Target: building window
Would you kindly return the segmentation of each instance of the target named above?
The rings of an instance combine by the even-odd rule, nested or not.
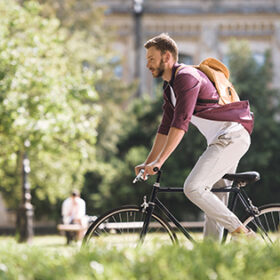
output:
[[[121,64],[121,60],[119,56],[115,56],[111,59],[110,63],[112,64],[115,76],[118,78],[122,78],[123,74],[123,68]]]
[[[260,67],[264,65],[265,64],[265,60],[266,58],[264,53],[253,53],[253,57],[258,66],[260,66]]]

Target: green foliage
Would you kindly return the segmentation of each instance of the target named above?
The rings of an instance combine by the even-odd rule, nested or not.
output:
[[[84,188],[82,194],[86,201],[89,214],[93,215],[97,215],[113,207],[117,207],[122,204],[136,203],[140,202],[144,193],[142,187],[132,185],[132,181],[134,174],[134,167],[140,159],[144,161],[148,153],[148,149],[145,145],[146,141],[152,142],[152,135],[154,135],[156,129],[150,116],[148,122],[145,118],[146,112],[148,115],[152,112],[153,104],[150,99],[145,98],[144,100],[135,100],[132,105],[128,107],[126,114],[124,116],[122,123],[119,123],[120,128],[118,140],[114,153],[107,153],[108,157],[105,163],[99,163],[92,171],[87,174]],[[139,122],[137,119],[142,117],[146,120]],[[146,133],[150,134],[147,138]],[[141,132],[145,129],[145,133]],[[97,180],[92,178],[100,178]],[[98,142],[98,149],[100,147]]]
[[[0,22],[0,140],[2,148],[0,154],[0,174],[1,188],[4,193],[10,207],[18,205],[20,197],[20,179],[22,155],[27,150],[31,165],[30,181],[37,199],[42,200],[47,199],[53,204],[57,197],[65,197],[73,186],[80,188],[83,181],[83,174],[88,164],[94,160],[95,155],[96,129],[100,108],[96,103],[98,96],[94,87],[94,81],[98,79],[98,74],[89,69],[83,69],[81,59],[75,52],[75,40],[67,38],[68,31],[60,27],[60,22],[55,18],[44,18],[40,16],[41,6],[33,1],[26,1],[23,7],[14,1],[0,0],[0,7],[1,15]],[[24,147],[25,140],[30,141],[30,147]]]
[[[222,245],[212,242],[204,242],[196,245],[191,249],[181,246],[166,246],[157,244],[152,248],[122,249],[110,249],[105,246],[97,246],[79,251],[74,248],[71,250],[60,247],[51,250],[43,246],[36,246],[18,245],[12,241],[1,244],[0,267],[0,278],[5,280],[16,279],[29,280],[34,279],[51,280],[62,279],[92,279],[101,280],[105,279],[124,280],[169,279],[210,280],[214,279],[221,280],[233,280],[238,279],[242,280],[265,279],[274,280],[279,279],[280,267],[279,269],[280,256],[279,243],[272,247],[254,241],[245,242]]]
[[[27,150],[31,165],[30,181],[32,189],[32,202],[35,207],[35,215],[48,214],[57,217],[60,212],[61,202],[73,187],[81,189],[84,179],[84,173],[88,170],[94,170],[93,183],[87,184],[87,180],[92,173],[87,174],[83,193],[89,201],[98,195],[96,191],[100,176],[106,178],[102,182],[108,187],[113,179],[108,173],[118,160],[110,158],[118,152],[117,145],[123,129],[125,106],[134,86],[126,86],[115,74],[115,68],[120,65],[119,54],[111,50],[111,43],[108,30],[103,26],[103,12],[90,0],[70,0],[57,2],[52,0],[29,1],[21,1],[22,6],[13,1],[0,0],[0,8],[1,14],[0,41],[0,143],[3,148],[0,153],[0,188],[9,207],[14,208],[18,206],[21,194],[21,166],[23,153]],[[29,140],[31,144],[29,148],[24,147],[25,140]],[[94,209],[93,204],[88,204],[88,209]],[[105,186],[104,191],[108,196],[109,190]]]
[[[270,52],[266,52],[266,59],[264,64],[260,65],[254,60],[250,49],[247,42],[243,42],[231,41],[231,51],[229,58],[231,73],[234,84],[242,100],[250,100],[251,109],[254,113],[255,123],[254,129],[252,134],[251,147],[240,163],[239,170],[245,171],[248,170],[255,170],[260,172],[262,179],[254,189],[250,189],[252,196],[261,204],[269,202],[278,202],[280,198],[280,193],[279,189],[280,179],[278,175],[278,168],[280,164],[280,151],[279,147],[280,135],[279,124],[280,126],[279,118],[280,110],[279,106],[280,102],[280,95],[279,91],[274,89],[270,86],[273,74]]]
[[[72,42],[71,49],[79,58],[83,63],[84,67],[91,69],[96,73],[94,84],[99,96],[98,103],[102,109],[99,113],[100,116],[97,129],[97,160],[102,163],[110,160],[111,156],[117,152],[117,145],[123,129],[121,126],[124,120],[128,101],[134,89],[134,85],[127,85],[116,75],[115,71],[119,68],[122,61],[121,54],[114,50],[112,42],[114,40],[113,33],[103,23],[103,10],[91,0],[40,0],[39,2],[43,4],[44,9],[41,13],[48,18],[53,14],[59,19],[62,26],[68,29],[67,38]]]

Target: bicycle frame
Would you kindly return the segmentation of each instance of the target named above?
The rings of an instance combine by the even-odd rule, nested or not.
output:
[[[148,203],[147,211],[147,215],[146,215],[140,237],[141,242],[143,242],[145,236],[149,225],[150,219],[155,208],[156,205],[160,211],[172,221],[176,226],[187,238],[193,242],[195,242],[188,231],[185,229],[175,217],[164,205],[157,197],[157,193],[160,192],[183,192],[183,188],[166,188],[160,187],[159,183],[155,183],[153,186],[152,193],[150,199]]]
[[[161,173],[159,170],[158,172],[156,181],[153,186],[149,201],[143,207],[146,214],[142,230],[140,236],[140,242],[143,242],[148,229],[151,217],[156,206],[159,210],[174,223],[179,231],[184,234],[184,236],[194,243],[195,241],[190,234],[187,229],[182,226],[181,224],[175,217],[164,205],[157,197],[157,194],[161,192],[183,192],[183,188],[161,187],[159,182],[160,182]],[[249,198],[245,192],[241,189],[239,185],[233,183],[233,185],[222,188],[215,188],[211,190],[214,193],[222,192],[226,192],[233,193],[233,197],[229,206],[229,211],[235,212],[238,200],[241,201],[244,208],[249,214],[253,215],[256,222],[260,227],[261,229],[263,228],[256,215],[259,213],[258,208],[254,206]],[[225,229],[223,240],[225,240],[228,233]],[[265,232],[264,230],[261,231]]]

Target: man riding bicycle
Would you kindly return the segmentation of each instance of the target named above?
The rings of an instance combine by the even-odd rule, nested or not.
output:
[[[215,87],[203,72],[191,66],[181,66],[178,62],[178,49],[175,41],[166,34],[161,34],[145,42],[147,67],[151,72],[154,78],[163,77],[164,100],[162,120],[156,135],[153,146],[145,162],[135,167],[136,176],[144,168],[144,177],[155,174],[155,168],[160,168],[175,149],[188,129],[190,121],[206,138],[208,146],[195,165],[184,183],[184,193],[190,200],[205,212],[206,218],[204,229],[204,237],[211,237],[221,241],[224,227],[234,235],[250,235],[251,233],[227,207],[228,199],[228,193],[211,193],[212,187],[223,187],[227,185],[225,180],[221,179],[225,173],[234,173],[241,158],[247,151],[250,145],[250,135],[253,129],[253,118],[251,114],[248,101],[243,101],[222,105],[218,104],[219,96]]]

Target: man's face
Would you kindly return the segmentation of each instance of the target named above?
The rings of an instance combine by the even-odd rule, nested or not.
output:
[[[154,78],[162,77],[163,74],[165,70],[165,64],[164,66],[163,55],[162,56],[161,51],[158,50],[154,47],[150,47],[147,51],[146,55],[147,63],[146,65],[147,67],[151,72]]]

